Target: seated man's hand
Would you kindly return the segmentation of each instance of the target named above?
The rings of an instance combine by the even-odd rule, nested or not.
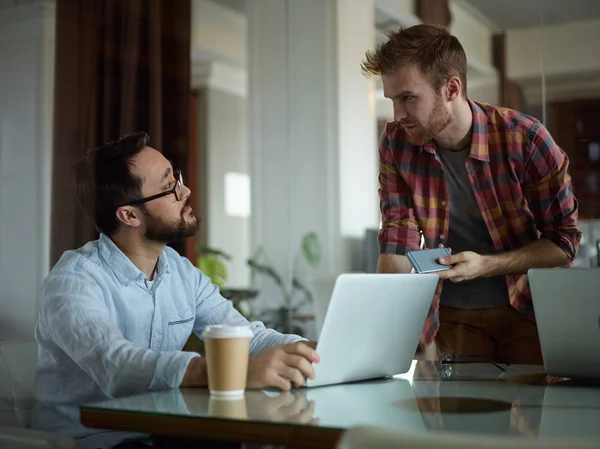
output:
[[[315,349],[316,349],[317,345],[317,342],[315,341],[304,341],[301,343],[303,343],[309,346],[310,348]]]
[[[286,391],[292,388],[292,386],[298,387],[304,385],[306,377],[314,379],[314,371],[312,363],[319,363],[319,357],[315,350],[304,342],[295,342],[297,343],[276,346],[256,356],[250,358],[248,369],[247,388],[252,389],[258,389],[270,387],[275,387]]]

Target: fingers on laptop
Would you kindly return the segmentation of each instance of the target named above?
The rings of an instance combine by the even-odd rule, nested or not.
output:
[[[282,375],[277,375],[273,380],[269,382],[269,384],[276,388],[278,388],[283,391],[287,391],[291,389],[292,387],[290,380],[281,376]]]
[[[317,342],[315,341],[302,341],[301,343],[305,345],[307,345],[314,350],[316,350]]]
[[[304,357],[299,355],[289,354],[289,352],[283,362],[288,366],[293,368],[299,371],[303,378],[307,377],[314,380],[314,369],[311,362]],[[304,383],[302,381],[302,386]]]
[[[300,341],[289,345],[285,345],[285,351],[290,354],[294,354],[302,356],[311,362],[318,363],[320,359],[318,354],[314,349],[304,342]]]
[[[289,390],[292,386],[299,387],[304,385],[304,377],[299,369],[292,367],[288,365],[285,365],[280,368],[279,373],[281,380],[283,381],[282,384],[285,384],[286,388],[281,388],[284,390]]]

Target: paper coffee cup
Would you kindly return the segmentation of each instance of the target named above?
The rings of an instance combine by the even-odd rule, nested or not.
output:
[[[207,363],[209,389],[212,396],[235,399],[243,396],[246,386],[250,344],[250,340],[253,335],[249,327],[245,326],[212,325],[207,327],[204,332],[203,337],[205,344]]]

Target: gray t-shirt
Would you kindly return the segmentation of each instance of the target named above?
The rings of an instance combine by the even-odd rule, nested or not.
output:
[[[475,197],[471,183],[466,170],[465,163],[469,154],[469,146],[465,149],[458,151],[439,149],[438,154],[443,167],[446,180],[448,185],[450,216],[447,246],[452,249],[453,254],[465,251],[473,251],[481,255],[492,254],[496,252],[488,230]],[[482,278],[456,283],[445,279],[440,300],[441,305],[467,309],[484,308],[504,305],[509,303],[507,286],[504,275],[496,277]]]

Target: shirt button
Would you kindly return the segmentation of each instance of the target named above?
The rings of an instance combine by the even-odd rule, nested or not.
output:
[[[440,240],[444,240],[444,238],[445,238],[443,234],[442,234],[439,236]]]
[[[446,206],[446,201],[442,201],[441,204],[442,206]]]

